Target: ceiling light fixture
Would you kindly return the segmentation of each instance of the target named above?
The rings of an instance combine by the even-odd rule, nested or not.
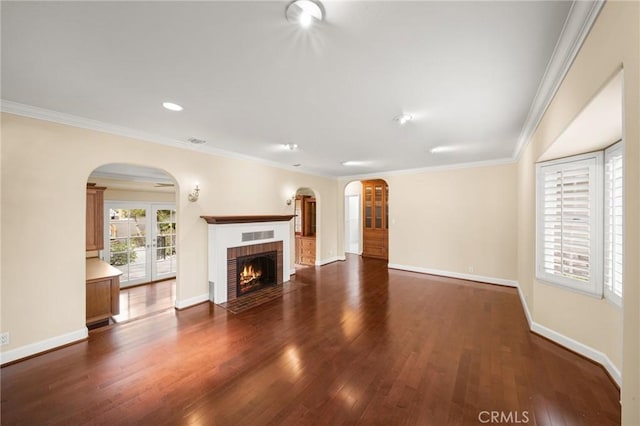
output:
[[[286,9],[286,18],[291,22],[295,22],[304,28],[310,27],[314,21],[322,21],[324,17],[324,10],[321,3],[315,0],[295,0],[289,4]]]
[[[403,125],[409,121],[413,120],[413,116],[409,114],[404,113],[394,117],[393,120],[399,122],[400,125]]]
[[[287,149],[292,151],[297,149],[298,147],[298,145],[296,144],[283,144],[283,146]]]
[[[162,105],[165,108],[172,111],[182,111],[183,109],[183,107],[177,104],[170,102],[163,102]]]
[[[364,164],[364,162],[363,161],[347,160],[349,161],[345,161],[341,162],[341,165],[346,166],[359,166]]]
[[[454,146],[437,146],[431,149],[430,148],[430,153],[434,154],[452,152],[457,150],[458,148]]]

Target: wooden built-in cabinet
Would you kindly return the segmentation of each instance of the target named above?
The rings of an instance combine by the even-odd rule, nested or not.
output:
[[[86,258],[86,325],[95,325],[107,321],[110,317],[119,314],[119,291],[120,287],[119,276],[123,273],[116,268],[96,257]],[[105,187],[99,187],[92,183],[88,183],[86,191],[86,251],[98,251],[104,249],[104,195]]]
[[[368,180],[362,182],[363,198],[363,257],[370,257],[384,259],[388,259],[388,186],[384,180]]]
[[[122,273],[120,270],[97,258],[90,258],[86,260],[86,324],[89,325],[106,321],[113,316],[119,314],[119,290],[120,288],[119,277]]]
[[[104,195],[105,187],[99,187],[92,183],[88,183],[86,193],[86,251],[95,251],[104,249]]]
[[[295,199],[295,262],[299,264],[308,265],[315,265],[316,257],[316,201],[314,197],[303,195],[298,195]]]

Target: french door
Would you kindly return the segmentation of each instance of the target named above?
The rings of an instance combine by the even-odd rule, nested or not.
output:
[[[125,287],[176,276],[176,214],[175,205],[169,204],[156,204],[129,202],[105,202],[105,239],[103,259],[123,272],[120,278],[121,287]]]

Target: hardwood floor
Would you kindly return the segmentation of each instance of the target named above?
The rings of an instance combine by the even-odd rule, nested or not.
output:
[[[439,425],[478,424],[494,411],[509,415],[512,422],[545,425],[611,425],[620,423],[619,393],[602,368],[529,332],[518,296],[514,289],[386,269],[384,261],[349,256],[348,261],[299,270],[295,279],[309,284],[278,299],[236,315],[209,303],[181,311],[167,311],[90,334],[90,340],[2,368],[2,424],[144,424],[235,425],[324,424]]]
[[[176,279],[169,279],[139,286],[126,288],[120,290],[120,314],[114,317],[115,322],[120,323],[147,316],[174,307],[176,289],[175,291]]]

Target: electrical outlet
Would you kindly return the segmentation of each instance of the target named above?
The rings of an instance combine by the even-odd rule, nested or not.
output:
[[[9,344],[10,340],[10,336],[8,332],[5,332],[0,334],[0,345],[5,345]]]

